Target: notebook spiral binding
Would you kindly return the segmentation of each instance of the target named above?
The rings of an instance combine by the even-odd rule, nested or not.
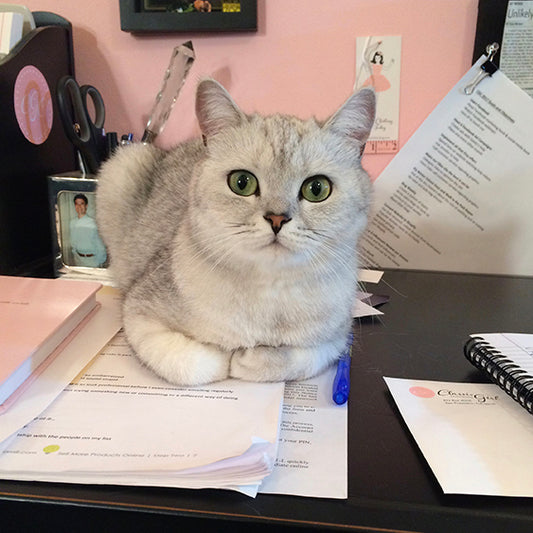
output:
[[[487,374],[498,385],[516,401],[533,414],[533,377],[507,358],[483,339],[479,337],[472,337],[465,344],[464,349],[464,353],[467,359],[475,366]]]

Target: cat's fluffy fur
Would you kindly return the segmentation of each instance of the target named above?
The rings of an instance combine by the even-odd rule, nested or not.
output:
[[[375,97],[372,89],[364,89],[351,96],[336,114],[323,124],[279,115],[264,117],[243,114],[223,87],[213,80],[203,80],[197,88],[197,116],[205,141],[187,142],[168,152],[141,143],[121,148],[101,169],[97,194],[97,216],[100,230],[111,256],[111,270],[124,293],[123,318],[127,339],[141,360],[161,376],[177,384],[199,384],[233,377],[258,381],[298,380],[316,375],[339,357],[351,326],[351,310],[355,299],[357,276],[356,244],[367,219],[371,191],[370,180],[360,164],[360,155],[374,120]],[[305,178],[317,175],[327,176],[333,185],[329,198],[318,203],[305,200],[300,191]],[[259,190],[249,196],[236,195],[228,185],[228,173],[244,169],[256,175]],[[290,218],[276,234],[266,214],[272,213]]]

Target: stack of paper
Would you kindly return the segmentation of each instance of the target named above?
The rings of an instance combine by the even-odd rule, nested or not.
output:
[[[42,413],[63,391],[66,387],[115,335],[119,331],[121,322],[120,313],[120,297],[117,290],[107,287],[102,287],[95,296],[100,308],[81,329],[73,336],[56,357],[41,366],[45,367],[37,374],[36,378],[20,387],[21,391],[17,391],[15,400],[7,408],[0,412],[0,450],[4,449],[6,440]]]
[[[61,351],[86,323],[98,306],[96,299],[96,291],[102,286],[98,283],[69,281],[8,276],[0,276],[0,413],[9,408],[16,399]]]
[[[277,440],[284,387],[284,383],[262,384],[231,380],[200,387],[184,387],[174,386],[158,378],[132,355],[123,335],[119,334],[81,375],[69,385],[58,399],[35,420],[12,438],[0,458],[0,476],[7,479],[57,481],[82,483],[144,485],[198,488],[207,487],[233,488],[253,495],[264,477],[271,472],[277,454]]]

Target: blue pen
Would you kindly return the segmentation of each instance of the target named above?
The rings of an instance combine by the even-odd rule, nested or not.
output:
[[[333,382],[332,395],[333,400],[336,404],[341,405],[347,402],[350,389],[350,377],[351,355],[351,349],[353,342],[353,333],[350,332],[345,350],[338,361],[336,374]]]

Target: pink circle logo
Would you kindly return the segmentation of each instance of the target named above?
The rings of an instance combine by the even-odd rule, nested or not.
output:
[[[435,396],[435,394],[432,390],[425,387],[416,386],[409,388],[409,392],[415,396],[422,398],[431,398]]]
[[[51,96],[48,84],[42,73],[35,66],[29,65],[20,70],[15,83],[14,92],[14,103],[15,113],[19,127],[27,140],[36,145],[42,144],[48,137],[52,127],[53,119],[53,109]]]

